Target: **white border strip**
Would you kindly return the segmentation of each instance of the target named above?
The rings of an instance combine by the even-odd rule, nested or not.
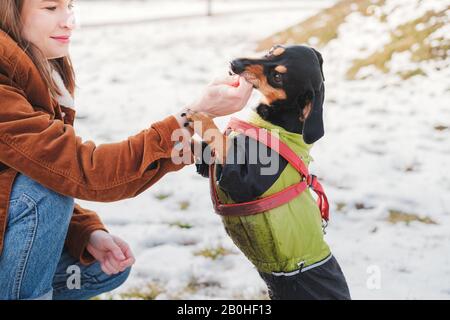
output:
[[[302,273],[317,267],[322,265],[329,261],[333,256],[331,253],[329,256],[322,260],[318,262],[307,267],[303,268],[290,272],[286,273],[282,272],[272,272],[272,275],[277,276],[292,276],[302,272]]]

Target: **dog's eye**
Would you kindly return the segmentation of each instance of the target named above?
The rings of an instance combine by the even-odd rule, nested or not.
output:
[[[275,73],[273,77],[274,81],[277,83],[281,83],[282,81],[282,75],[279,73]]]

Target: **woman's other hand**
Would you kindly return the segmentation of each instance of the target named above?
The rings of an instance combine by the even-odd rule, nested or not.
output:
[[[135,263],[135,259],[129,245],[123,240],[117,236],[111,235],[103,230],[95,230],[91,235],[87,247],[88,252],[98,261],[100,262],[102,270],[108,275],[115,274],[123,271]]]

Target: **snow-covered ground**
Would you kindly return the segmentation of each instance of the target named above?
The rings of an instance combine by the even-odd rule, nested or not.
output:
[[[422,65],[430,74],[402,81],[396,76],[369,71],[374,76],[362,81],[346,81],[343,76],[351,60],[384,41],[383,31],[375,23],[354,13],[340,29],[340,37],[323,49],[327,94],[325,109],[326,134],[312,149],[313,163],[310,169],[322,179],[332,206],[331,220],[326,237],[347,278],[354,299],[450,299],[450,174],[447,167],[450,163],[450,108],[449,67],[436,72],[431,65]],[[125,25],[91,26],[111,22],[143,20],[154,17],[195,14],[205,9],[205,1],[113,1],[78,2],[82,27],[76,32],[72,47],[72,54],[78,78],[76,130],[79,136],[99,144],[123,140],[178,110],[198,96],[207,82],[228,71],[228,63],[232,58],[252,54],[258,40],[309,17],[334,1],[235,1],[215,0],[215,12],[231,12],[242,7],[243,13]],[[137,198],[111,203],[79,201],[81,205],[97,211],[109,229],[129,242],[138,259],[127,283],[112,293],[116,299],[119,293],[156,283],[163,291],[157,299],[254,299],[264,297],[266,287],[253,267],[227,237],[219,218],[213,213],[207,181],[195,173],[195,168],[191,166],[167,176]],[[429,217],[438,223],[433,225],[418,222],[393,224],[387,221],[390,209]],[[215,260],[196,254],[202,249],[224,247],[232,252]],[[246,109],[235,115],[243,119],[260,97],[256,91]],[[216,121],[223,128],[229,117],[225,117]],[[397,63],[409,63],[399,55]],[[181,228],[180,224],[189,224],[192,228]],[[269,9],[251,12],[263,6]],[[437,131],[436,126],[448,127]]]

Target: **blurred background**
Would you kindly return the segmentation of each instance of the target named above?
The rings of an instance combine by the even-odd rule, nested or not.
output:
[[[344,271],[354,299],[450,299],[450,291],[450,67],[450,0],[210,0],[126,0],[77,0],[75,5],[80,28],[75,32],[71,50],[77,76],[78,89],[76,99],[77,119],[75,124],[78,135],[97,144],[121,141],[182,108],[200,95],[203,89],[213,78],[227,73],[229,61],[236,57],[263,54],[274,44],[305,44],[317,48],[323,55],[326,84],[325,120],[325,136],[315,143],[311,153],[314,159],[309,170],[320,177],[331,203],[331,219],[326,238]],[[138,259],[127,283],[116,291],[102,295],[97,299],[268,299],[266,288],[256,271],[227,236],[218,216],[214,214],[209,195],[208,181],[196,174],[194,165],[170,174],[136,198],[112,203],[78,202],[83,206],[97,211],[111,232],[119,235],[129,242]],[[233,116],[244,119],[261,98],[256,90],[246,108]],[[215,122],[223,129],[230,117],[222,117]]]

